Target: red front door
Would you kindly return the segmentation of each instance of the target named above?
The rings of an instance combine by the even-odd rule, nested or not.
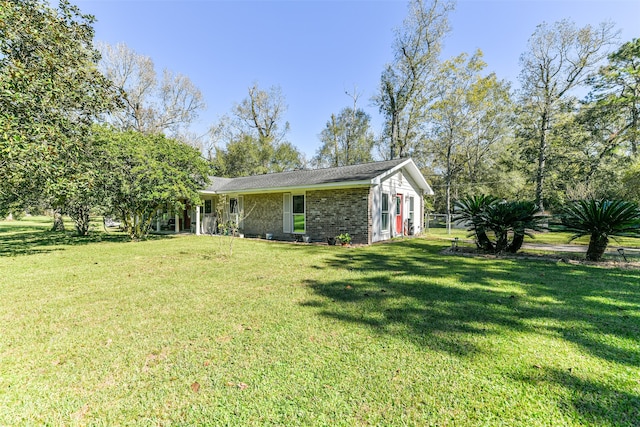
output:
[[[395,200],[395,234],[403,234],[403,205],[402,201],[403,196],[401,194],[397,194]]]

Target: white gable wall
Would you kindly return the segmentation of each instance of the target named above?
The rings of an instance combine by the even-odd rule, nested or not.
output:
[[[372,242],[390,239],[390,238],[403,235],[404,227],[399,233],[396,229],[396,211],[395,198],[398,194],[402,196],[402,207],[401,220],[403,224],[409,218],[410,198],[413,198],[414,207],[413,212],[413,234],[420,234],[423,230],[423,222],[424,202],[422,192],[412,179],[407,175],[403,174],[401,170],[383,179],[378,185],[374,185],[371,192],[373,225],[372,228]],[[389,226],[382,230],[382,200],[385,193],[388,195],[389,207]]]

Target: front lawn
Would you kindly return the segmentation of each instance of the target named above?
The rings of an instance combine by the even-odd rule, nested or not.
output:
[[[576,245],[589,245],[589,236],[584,236],[578,239],[570,241],[572,233],[555,231],[549,232],[537,232],[533,233],[533,237],[525,236],[525,243],[556,245],[565,245],[569,244]],[[457,237],[462,240],[467,240],[472,241],[473,237],[468,235],[470,233],[463,229],[453,229],[449,234],[445,228],[432,228],[428,231],[427,236],[434,239],[446,240],[450,241]],[[625,247],[640,249],[640,238],[622,237],[610,237],[609,248]]]
[[[114,234],[97,233],[81,241],[14,223],[0,222],[0,320],[0,425],[384,425],[635,426],[640,418],[640,272],[528,260],[463,258],[439,254],[448,241],[420,238],[362,247],[347,248],[204,236],[164,237],[137,243],[126,242]]]

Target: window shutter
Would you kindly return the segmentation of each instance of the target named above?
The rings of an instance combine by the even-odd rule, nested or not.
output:
[[[292,213],[291,193],[283,193],[283,233],[292,233]]]

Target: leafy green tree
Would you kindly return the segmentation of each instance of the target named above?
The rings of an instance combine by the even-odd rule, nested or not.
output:
[[[590,97],[590,107],[595,110],[601,115],[605,115],[608,120],[607,126],[603,127],[606,143],[610,144],[626,142],[631,153],[635,156],[638,152],[638,146],[640,135],[640,37],[624,44],[616,51],[609,55],[609,63],[605,66],[601,67],[597,75],[589,80],[593,88],[593,92]]]
[[[443,0],[412,0],[409,4],[409,12],[403,23],[402,27],[397,30],[394,42],[394,60],[386,66],[381,76],[379,89],[374,101],[385,118],[385,141],[388,145],[390,158],[404,157],[409,156],[414,145],[419,141],[419,127],[424,113],[430,100],[430,91],[429,78],[437,66],[444,36],[449,31],[448,14],[454,7],[453,1]]]
[[[120,132],[107,128],[96,128],[94,143],[98,151],[102,153],[100,184],[104,189],[105,199],[103,203],[114,212],[123,222],[124,228],[132,239],[142,238],[147,234],[152,220],[160,208],[170,205],[176,210],[184,209],[186,205],[195,206],[199,204],[199,190],[207,183],[209,170],[207,163],[196,149],[179,141],[167,138],[161,134],[144,134],[133,131]]]
[[[637,205],[631,202],[619,200],[597,200],[591,199],[574,201],[566,205],[562,213],[562,221],[564,226],[568,231],[573,232],[572,240],[584,236],[590,236],[589,245],[587,250],[586,259],[592,261],[600,261],[609,243],[609,237],[620,236],[636,237],[640,236],[640,210]]]
[[[638,159],[628,168],[624,171],[622,179],[623,187],[624,188],[623,193],[627,198],[636,202],[636,203],[640,203],[640,159]]]
[[[528,143],[532,145],[536,155],[536,163],[535,180],[536,184],[535,197],[539,210],[544,211],[545,181],[549,172],[548,168],[550,135],[556,125],[557,117],[566,98],[570,96],[573,89],[583,84],[602,59],[606,58],[607,48],[617,35],[611,23],[602,23],[596,28],[588,25],[582,28],[576,28],[575,24],[566,19],[552,24],[542,23],[537,28],[529,40],[528,49],[521,57],[521,104],[533,113],[533,119],[530,124]]]
[[[375,140],[373,133],[370,129],[370,116],[362,110],[346,107],[336,117],[333,113],[320,135],[322,145],[318,150],[313,162],[319,167],[335,167],[369,162],[373,160],[372,151]]]
[[[66,194],[60,190],[64,187],[61,183],[76,173],[81,173],[86,153],[85,146],[91,124],[97,116],[114,106],[114,98],[110,83],[97,69],[98,53],[93,46],[93,16],[82,14],[78,8],[63,0],[56,10],[43,1],[33,0],[0,0],[0,182],[0,217],[13,210],[19,210],[44,198],[48,199],[55,207],[60,208],[66,203]]]
[[[482,77],[481,73],[486,65],[482,60],[482,54],[479,50],[470,59],[466,53],[441,63],[434,81],[436,87],[434,100],[430,107],[425,126],[425,142],[419,151],[426,157],[425,163],[430,164],[433,169],[442,171],[444,182],[444,192],[445,210],[448,215],[452,214],[451,204],[453,187],[463,181],[467,181],[473,186],[475,182],[482,181],[486,172],[494,168],[497,148],[509,133],[507,126],[511,115],[511,104],[509,92],[509,85],[498,80],[494,74]]]

